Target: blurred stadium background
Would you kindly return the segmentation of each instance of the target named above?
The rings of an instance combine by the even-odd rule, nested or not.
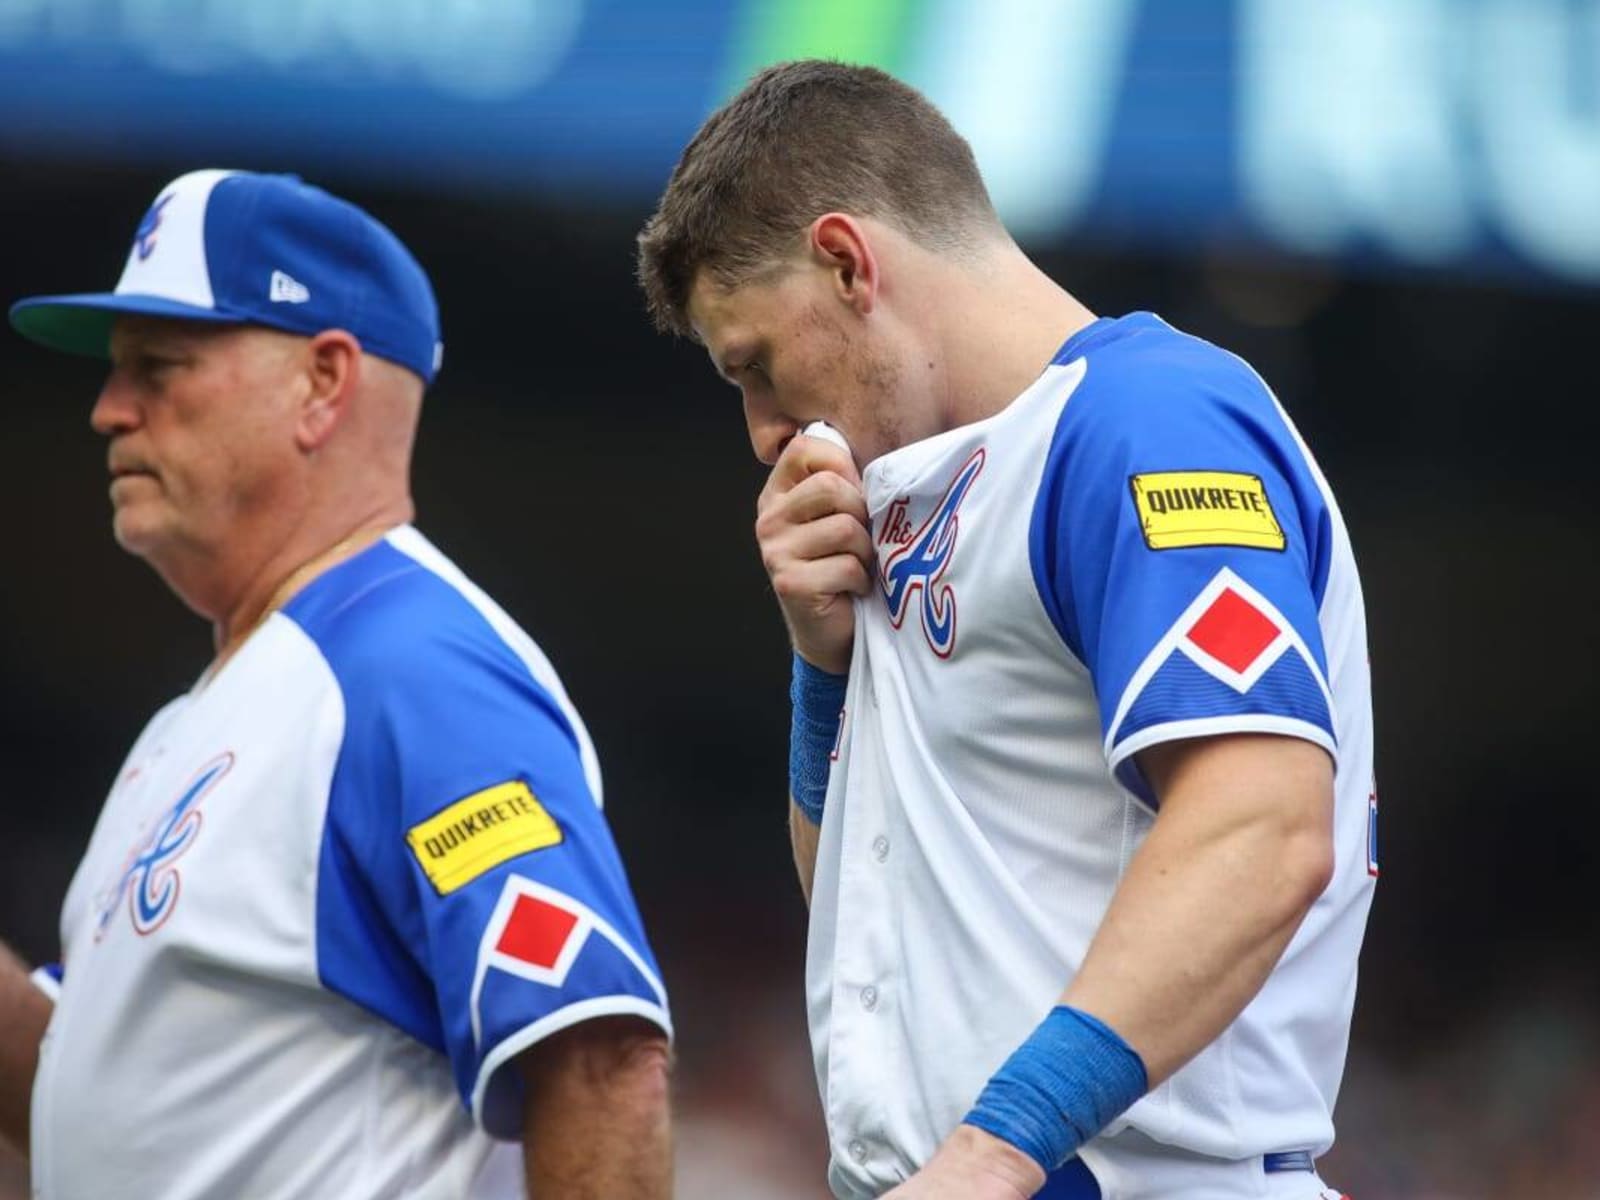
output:
[[[356,199],[399,232],[430,270],[441,301],[449,353],[426,413],[416,473],[421,525],[536,634],[557,662],[601,746],[610,814],[663,962],[680,1028],[680,1195],[755,1200],[822,1198],[823,1148],[799,988],[805,918],[783,838],[787,653],[749,532],[761,471],[749,455],[735,399],[693,347],[651,334],[632,285],[632,240],[684,142],[711,108],[763,63],[814,53],[882,64],[925,89],[973,141],[1004,214],[1053,276],[1103,314],[1146,307],[1249,358],[1281,393],[1341,494],[1365,576],[1376,684],[1383,877],[1372,918],[1337,1146],[1324,1173],[1360,1200],[1600,1197],[1600,983],[1593,766],[1584,758],[1595,718],[1594,350],[1600,335],[1600,0],[673,0],[0,0],[0,276],[6,296],[110,286],[138,217],[167,178],[201,165],[290,170]],[[108,782],[143,720],[207,662],[207,631],[108,538],[102,451],[86,422],[102,368],[38,352],[8,332],[0,340],[6,565],[0,590],[0,752],[7,766],[0,935],[35,961],[55,955],[55,912]],[[12,1167],[0,1198],[27,1191]]]

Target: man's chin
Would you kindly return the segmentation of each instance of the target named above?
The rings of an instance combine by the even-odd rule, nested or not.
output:
[[[152,518],[153,514],[139,512],[136,508],[119,508],[113,513],[112,530],[114,539],[121,548],[130,554],[143,558],[159,554],[160,547],[166,539],[161,521]]]

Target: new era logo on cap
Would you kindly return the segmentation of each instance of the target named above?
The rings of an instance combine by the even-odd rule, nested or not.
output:
[[[281,270],[274,270],[271,275],[269,286],[269,301],[276,303],[285,303],[300,304],[308,302],[311,298],[309,289],[291,276]]]

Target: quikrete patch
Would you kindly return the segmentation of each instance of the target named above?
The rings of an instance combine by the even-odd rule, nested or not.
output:
[[[498,865],[518,855],[562,843],[563,831],[522,781],[507,781],[466,797],[408,830],[405,841],[439,895],[449,894]]]
[[[1204,546],[1239,546],[1282,551],[1287,543],[1259,475],[1219,471],[1172,471],[1131,475],[1131,491],[1145,541],[1152,551]]]

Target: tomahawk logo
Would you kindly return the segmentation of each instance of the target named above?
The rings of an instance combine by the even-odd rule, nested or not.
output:
[[[177,904],[182,882],[176,863],[198,837],[202,822],[201,801],[231,769],[235,756],[228,751],[205,764],[186,785],[174,803],[130,849],[117,882],[103,894],[94,940],[102,940],[124,896],[133,926],[140,935],[150,935],[167,921]]]
[[[922,627],[932,650],[941,658],[948,658],[954,650],[956,630],[956,599],[952,585],[940,583],[953,557],[959,530],[959,510],[983,467],[986,451],[979,447],[963,465],[928,519],[882,566],[880,583],[894,628],[901,628],[914,594],[920,591]],[[899,519],[904,520],[904,506],[897,504]]]
[[[164,210],[174,197],[170,193],[157,199],[145,214],[136,230],[135,237],[136,251],[141,262],[148,259],[156,246],[156,235],[162,221]]]

